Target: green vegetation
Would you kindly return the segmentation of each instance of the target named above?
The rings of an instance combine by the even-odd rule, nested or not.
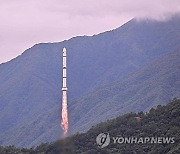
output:
[[[152,108],[148,113],[139,112],[141,113],[131,113],[120,116],[115,119],[109,120],[106,122],[101,123],[96,126],[91,128],[87,133],[81,134],[76,134],[72,136],[60,140],[53,143],[49,143],[43,144],[35,148],[29,149],[18,149],[13,146],[4,147],[0,147],[0,154],[12,154],[16,153],[21,154],[78,154],[137,154],[180,154],[180,99],[173,99],[168,105],[164,106],[158,105],[156,109]],[[148,143],[140,144],[113,144],[112,140],[111,143],[106,147],[102,149],[97,146],[95,140],[98,134],[103,133],[101,132],[108,133],[112,136],[118,136],[130,137],[134,136],[139,137],[175,137],[175,143],[167,144],[152,144]]]
[[[180,67],[180,16],[178,15],[164,21],[144,20],[138,21],[134,19],[114,30],[96,35],[92,36],[80,36],[60,42],[54,43],[43,43],[37,44],[26,50],[23,54],[8,62],[0,65],[0,145],[13,145],[17,147],[27,147],[36,146],[42,143],[55,141],[61,137],[63,133],[60,127],[61,95],[60,91],[62,87],[61,78],[62,53],[61,48],[66,47],[68,51],[68,96],[70,124],[69,134],[73,134],[79,131],[82,133],[86,132],[93,126],[108,119],[112,119],[129,112],[149,111],[154,106],[160,104],[164,105],[175,97],[180,97],[180,80],[179,75]]]

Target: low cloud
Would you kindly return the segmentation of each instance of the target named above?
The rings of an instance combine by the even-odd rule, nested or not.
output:
[[[122,24],[135,17],[139,18],[137,19],[149,18],[157,20],[164,20],[168,18],[172,15],[180,12],[180,0],[158,0],[154,1],[150,0],[85,0],[38,0],[34,1],[30,0],[23,1],[25,0],[0,0],[0,20],[1,18],[0,27],[0,40],[2,45],[0,47],[0,63],[9,60],[14,57],[23,52],[24,50],[33,45],[40,42],[53,42],[60,41],[79,35],[91,35],[99,33],[108,30],[116,28],[122,25]]]

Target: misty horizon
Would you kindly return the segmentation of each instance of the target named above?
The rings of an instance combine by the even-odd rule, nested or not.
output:
[[[127,2],[121,0],[105,1],[99,0],[98,2],[93,0],[84,2],[81,0],[75,2],[69,1],[55,1],[57,0],[43,2],[42,0],[36,1],[28,1],[24,2],[20,0],[12,1],[1,1],[0,11],[1,23],[0,25],[1,39],[2,44],[0,48],[0,63],[8,61],[16,57],[28,48],[32,47],[35,44],[41,43],[56,42],[60,42],[71,38],[77,36],[90,36],[118,28],[119,27],[128,21],[133,18],[143,19],[164,20],[169,19],[172,15],[180,13],[180,2],[177,0],[173,1],[167,0],[158,0],[155,2],[138,0],[134,2],[130,0],[126,1]]]

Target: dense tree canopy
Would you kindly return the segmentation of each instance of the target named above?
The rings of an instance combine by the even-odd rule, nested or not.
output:
[[[4,147],[0,147],[0,154],[12,154],[16,153],[21,154],[78,154],[120,154],[118,153],[127,154],[147,154],[145,153],[152,154],[166,154],[164,153],[173,154],[179,154],[180,152],[180,99],[173,99],[168,105],[164,106],[159,105],[156,109],[152,108],[148,113],[138,112],[140,113],[131,113],[120,116],[115,119],[109,120],[106,122],[101,123],[96,126],[92,127],[87,133],[81,134],[78,133],[74,135],[57,141],[53,143],[48,143],[42,144],[36,148],[26,149],[25,148],[19,149],[12,146]],[[96,138],[98,134],[103,133],[101,132],[108,133],[112,136],[118,136],[118,135],[126,137],[132,137],[130,136],[139,137],[174,137],[175,142],[170,144],[165,143],[157,144],[152,144],[148,143],[140,144],[114,144],[112,141],[106,148],[99,148],[96,143]]]

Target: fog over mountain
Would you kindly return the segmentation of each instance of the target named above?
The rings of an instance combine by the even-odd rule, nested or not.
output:
[[[152,107],[163,102],[167,102],[174,97],[179,97],[179,75],[180,26],[180,16],[175,16],[166,21],[144,20],[138,21],[134,19],[115,30],[92,36],[85,36],[77,37],[57,43],[45,43],[37,44],[31,48],[26,50],[23,54],[8,62],[0,65],[0,144],[5,145],[12,144],[18,146],[31,146],[40,144],[41,142],[52,141],[62,135],[60,124],[61,98],[61,84],[62,48],[66,46],[68,57],[68,85],[70,129],[70,133],[74,133],[78,131],[85,131],[98,122],[106,120],[127,112],[136,111],[147,111]]]
[[[114,29],[122,25],[128,21],[133,18],[145,19],[148,18],[160,21],[169,19],[173,15],[180,12],[180,0],[154,0],[156,1],[148,0],[105,0],[85,0],[78,0],[74,1],[70,0],[63,1],[65,0],[35,0],[37,1],[28,0],[24,1],[20,0],[8,0],[4,1],[0,0],[0,17],[1,21],[0,28],[0,33],[1,35],[0,40],[1,44],[0,49],[0,63],[8,61],[13,58],[22,53],[26,49],[32,46],[37,43],[46,42],[55,42],[64,40],[70,38],[74,36],[87,35],[92,35],[100,33],[105,31]]]

